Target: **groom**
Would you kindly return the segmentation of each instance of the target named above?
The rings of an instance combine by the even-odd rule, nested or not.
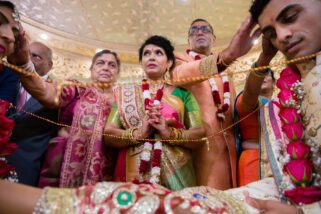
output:
[[[272,43],[274,47],[284,54],[288,59],[292,59],[316,53],[320,53],[321,47],[321,24],[320,20],[321,8],[321,0],[255,0],[250,9],[252,20],[258,23],[264,37]],[[310,93],[318,87],[321,75],[317,75],[321,69],[320,63],[321,59],[320,55],[318,54],[316,58],[312,60],[297,64],[304,82],[305,96],[309,97],[309,102],[303,100],[304,109],[309,115],[309,109],[320,109],[318,106],[321,98],[320,93]],[[275,201],[254,199],[247,196],[247,202],[254,207],[266,213],[321,213],[321,201],[311,204],[302,206],[298,208]],[[311,139],[320,144],[321,138],[321,131],[316,127],[321,124],[320,118],[317,120],[312,120],[304,127],[307,131],[306,138]],[[315,132],[310,132],[311,128],[311,123],[314,123]],[[320,167],[316,166],[315,169],[317,174],[320,174]],[[315,72],[315,78],[311,78],[311,69]],[[320,157],[320,145],[316,155]],[[313,111],[312,118],[318,118],[313,115],[318,113]],[[310,79],[315,80],[311,82],[306,82]]]

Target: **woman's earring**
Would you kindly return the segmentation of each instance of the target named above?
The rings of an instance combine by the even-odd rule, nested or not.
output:
[[[169,69],[167,66],[166,72],[164,74],[163,78],[166,82],[170,82],[171,77],[170,74]]]

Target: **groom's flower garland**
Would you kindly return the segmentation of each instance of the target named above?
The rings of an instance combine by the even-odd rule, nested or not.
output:
[[[225,116],[224,113],[229,109],[230,105],[230,92],[228,76],[227,74],[223,72],[224,73],[219,74],[222,79],[223,85],[223,106],[221,100],[219,93],[219,90],[215,80],[215,78],[209,78],[209,82],[211,87],[212,94],[214,102],[217,107],[217,111],[216,113],[217,117],[224,120]],[[194,60],[201,60],[201,56],[195,52],[192,51],[188,49],[186,52],[188,55],[194,58]]]
[[[151,176],[149,182],[154,184],[158,184],[160,181],[160,169],[161,171],[160,165],[160,161],[162,153],[162,142],[157,140],[154,144],[154,145],[150,142],[145,142],[143,147],[143,151],[141,154],[140,158],[139,173],[143,176],[149,169],[151,164],[152,169],[151,170]],[[163,94],[164,87],[161,88],[157,90],[156,95],[154,100],[152,100],[151,95],[149,89],[149,85],[146,79],[142,79],[142,87],[144,102],[145,109],[152,104],[155,106],[159,105],[162,98]],[[151,162],[151,158],[152,156],[152,160]],[[152,153],[153,150],[153,155]]]
[[[279,101],[277,104],[280,108],[279,116],[282,124],[282,130],[287,139],[285,144],[279,146],[279,154],[276,154],[280,157],[279,161],[283,170],[286,175],[283,179],[281,187],[284,195],[293,202],[297,204],[307,204],[312,203],[321,199],[321,188],[318,186],[313,186],[312,182],[313,178],[313,164],[311,160],[311,151],[313,151],[308,144],[304,142],[305,138],[303,121],[301,115],[301,104],[304,97],[304,91],[302,85],[300,72],[298,70],[295,66],[285,68],[281,73],[276,85],[280,90],[278,95]]]

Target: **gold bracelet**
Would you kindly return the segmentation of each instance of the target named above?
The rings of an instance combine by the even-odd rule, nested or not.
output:
[[[184,143],[184,141],[179,141],[185,139],[186,139],[185,133],[184,130],[180,129],[175,129],[177,128],[170,127],[171,131],[170,137],[169,142],[168,140],[169,145],[176,146],[178,146]],[[176,141],[171,141],[171,140],[175,140]]]
[[[270,70],[268,69],[263,70],[263,71],[258,70],[254,70],[257,68],[256,62],[254,62],[251,67],[252,67],[253,70],[254,68],[253,74],[258,77],[261,78],[265,78],[266,75],[269,74]]]
[[[226,67],[230,66],[224,62],[224,58],[220,55],[219,54],[220,62],[220,63]]]
[[[137,130],[137,128],[130,128],[129,134],[129,138],[132,140],[134,140],[135,139],[133,134],[135,133],[133,132]]]
[[[261,78],[265,78],[268,73],[264,73],[257,71],[253,71],[255,72],[252,72],[255,76]]]
[[[123,134],[122,132],[122,137],[124,140],[128,140],[129,143],[133,145],[139,144],[139,142],[135,139],[133,135],[134,131],[138,129],[139,128],[134,127],[136,128],[131,128],[124,130]]]

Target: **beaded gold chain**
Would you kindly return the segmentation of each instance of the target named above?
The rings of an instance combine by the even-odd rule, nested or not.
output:
[[[85,134],[99,134],[117,139],[128,140],[146,141],[155,142],[161,139],[134,139],[123,136],[119,136],[102,133],[95,131],[81,129],[80,127],[76,127],[56,122],[27,111],[20,109],[20,110],[29,115],[45,121],[52,124],[62,127],[73,128],[77,129]],[[252,72],[257,72],[265,70],[273,67],[282,66],[302,62],[307,60],[312,59],[321,54],[321,52],[289,60],[271,65],[252,68],[248,70],[244,70],[233,72],[233,74],[239,73]],[[65,82],[57,86],[57,93],[56,100],[57,100],[64,86],[93,87],[107,88],[116,85],[116,83],[97,83]],[[233,127],[249,117],[260,109],[262,105],[255,109],[255,110],[236,122],[216,133],[205,138],[197,139],[181,139],[177,140],[173,139],[169,140],[172,142],[193,142],[208,141],[208,139],[221,134],[225,132],[229,129]],[[185,82],[183,83],[188,83],[201,80],[203,81],[216,76],[219,74],[215,74],[213,75],[209,75],[194,77],[190,77],[182,78],[178,80],[165,80],[149,81],[149,84],[154,84],[158,85],[168,83],[175,84]],[[0,60],[0,64],[2,64],[18,72],[27,76],[35,76],[40,77],[36,72],[31,73],[19,67],[2,60]],[[136,82],[128,82],[124,83],[120,83],[123,85],[132,85],[139,84]],[[11,103],[11,108],[18,108]],[[270,103],[273,99],[269,101]],[[120,85],[118,82],[117,85]]]
[[[152,142],[156,142],[160,140],[165,141],[163,142],[169,141],[173,144],[177,143],[190,142],[207,142],[209,138],[213,138],[214,136],[219,135],[225,132],[229,129],[233,127],[242,121],[246,119],[259,110],[263,105],[257,107],[254,111],[250,113],[240,120],[234,123],[218,132],[206,137],[199,139],[172,139],[168,140],[160,139],[153,138],[155,139],[143,138],[134,138],[131,136],[124,135],[122,136],[118,136],[104,133],[100,133],[99,131],[92,130],[94,131],[88,130],[86,130],[79,127],[72,126],[65,124],[56,122],[46,118],[40,116],[31,112],[26,111],[23,109],[19,109],[19,111],[21,111],[31,116],[47,122],[57,126],[76,129],[83,133],[88,135],[97,134],[101,134],[102,136],[106,136],[117,139],[124,140],[129,140],[137,142],[139,141],[143,141],[143,142],[147,141]],[[16,106],[11,103],[10,104],[10,108],[15,108],[17,111],[18,109]]]
[[[252,72],[256,72],[263,71],[267,69],[270,69],[274,67],[281,66],[288,66],[288,65],[296,63],[301,62],[314,58],[319,55],[321,55],[320,51],[319,53],[317,53],[301,57],[296,58],[291,60],[287,60],[283,62],[276,63],[272,65],[256,67],[245,70],[237,71],[233,71],[233,74]],[[167,83],[175,84],[182,83],[189,83],[202,80],[203,81],[208,79],[214,77],[218,76],[220,74],[214,74],[210,75],[202,75],[195,77],[190,77],[182,78],[178,80],[158,80],[156,81],[148,80],[149,85],[150,84],[159,85]],[[134,82],[116,83],[112,82],[110,83],[88,82],[65,82],[67,83],[63,83],[63,85],[68,86],[73,86],[73,85],[81,87],[89,87],[87,86],[105,88],[113,86],[122,84],[123,85],[138,85],[141,83]],[[41,77],[35,72],[32,73],[18,67],[0,59],[0,64],[2,64],[18,72],[27,76],[36,76]],[[231,72],[229,72],[229,75],[231,75]]]

